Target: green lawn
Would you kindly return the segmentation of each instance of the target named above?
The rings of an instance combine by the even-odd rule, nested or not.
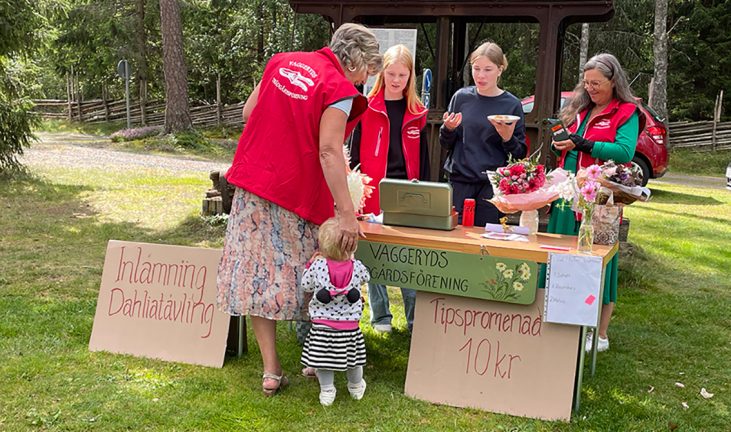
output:
[[[671,172],[695,175],[703,175],[719,177],[723,177],[727,166],[731,161],[731,150],[718,150],[714,152],[706,151],[701,152],[680,148],[678,149],[672,149],[669,154],[669,168]]]
[[[37,170],[24,179],[0,180],[0,294],[0,431],[52,430],[65,431],[173,430],[430,431],[461,430],[544,431],[724,431],[731,423],[731,191],[650,183],[654,200],[628,207],[626,214],[631,220],[630,247],[621,260],[619,302],[610,331],[611,350],[600,355],[596,377],[585,372],[581,408],[570,423],[540,421],[436,405],[412,400],[403,395],[409,338],[404,331],[403,314],[396,305],[398,331],[389,336],[377,336],[364,325],[369,352],[368,389],[362,402],[349,399],[343,377],[338,376],[339,396],[334,406],[326,410],[319,405],[317,383],[298,377],[300,349],[287,323],[279,326],[283,365],[292,378],[292,385],[276,398],[266,399],[260,395],[261,363],[253,336],[249,334],[251,352],[240,359],[228,358],[222,370],[87,351],[107,240],[113,239],[220,248],[224,229],[206,225],[195,215],[210,181],[193,173],[168,177],[142,171],[128,174],[55,169]],[[715,396],[706,400],[699,395],[702,386]]]

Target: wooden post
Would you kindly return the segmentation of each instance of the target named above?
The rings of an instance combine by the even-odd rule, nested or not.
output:
[[[217,126],[221,126],[222,121],[222,117],[221,94],[221,76],[220,71],[217,75],[216,86],[216,110]]]
[[[140,98],[141,122],[142,126],[147,126],[147,102],[148,104],[147,95],[147,78],[140,78],[139,82]]]
[[[712,151],[716,151],[717,141],[717,125],[720,120],[722,103],[723,97],[723,91],[722,89],[717,97],[714,108],[714,112],[712,130]]]
[[[102,97],[105,113],[105,121],[108,122],[109,120],[110,111],[109,110],[109,106],[107,100],[107,93],[108,95],[107,86],[103,84],[102,89]]]
[[[81,98],[82,100],[82,96],[80,88],[79,79],[79,75],[78,73],[76,74],[75,83],[76,96],[77,104],[78,120],[79,122],[83,122],[82,104]]]
[[[72,87],[71,80],[69,72],[66,73],[67,95],[67,107],[68,121],[72,121]]]

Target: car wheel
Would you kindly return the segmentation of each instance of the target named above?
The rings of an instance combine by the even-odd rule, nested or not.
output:
[[[635,156],[632,160],[632,164],[638,168],[641,172],[642,180],[641,186],[646,186],[651,176],[651,172],[650,168],[646,162],[642,158]]]

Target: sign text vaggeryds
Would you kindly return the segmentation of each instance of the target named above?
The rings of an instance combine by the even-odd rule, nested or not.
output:
[[[538,268],[536,263],[507,258],[500,258],[427,248],[361,240],[355,256],[365,264],[371,274],[371,282],[443,294],[485,299],[520,304],[530,304],[534,302],[537,285]]]

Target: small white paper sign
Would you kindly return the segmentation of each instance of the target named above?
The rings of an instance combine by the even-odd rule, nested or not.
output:
[[[386,28],[369,28],[375,35],[379,43],[379,50],[382,55],[388,48],[398,44],[404,44],[411,52],[413,61],[415,62],[417,35],[417,29],[398,29],[394,28],[390,29]],[[375,84],[375,76],[368,77],[368,79],[364,87],[364,94],[368,94]]]
[[[568,254],[550,254],[549,255],[547,274],[544,322],[594,327],[598,325],[601,301],[602,263],[602,258],[597,256]]]

